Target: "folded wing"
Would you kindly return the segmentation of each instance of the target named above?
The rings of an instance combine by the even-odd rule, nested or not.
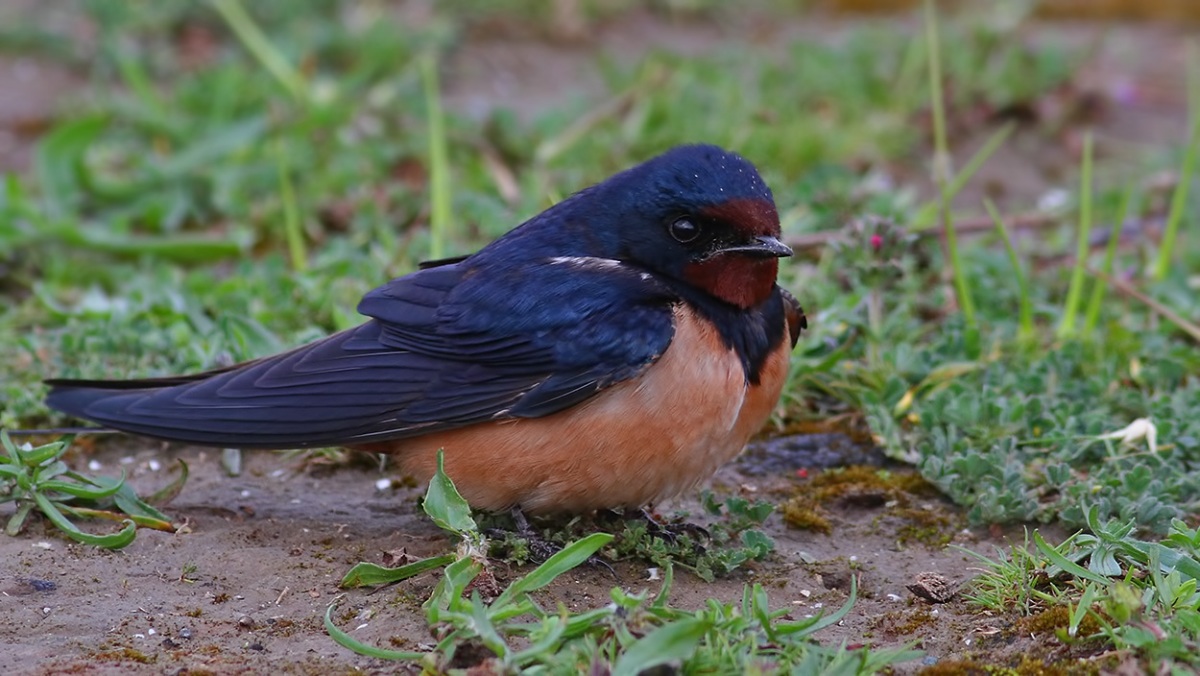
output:
[[[358,310],[373,319],[362,325],[292,351],[216,371],[181,377],[126,381],[51,380],[50,407],[117,429],[163,439],[200,444],[249,448],[295,448],[354,444],[400,438],[492,420],[550,415],[585,400],[604,388],[638,374],[661,355],[672,339],[672,296],[644,273],[615,266],[585,271],[552,265],[525,266],[494,275],[479,275],[467,261],[426,269],[397,280],[366,295]]]

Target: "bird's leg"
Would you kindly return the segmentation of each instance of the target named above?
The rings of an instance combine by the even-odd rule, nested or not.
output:
[[[507,531],[497,528],[489,529],[489,534],[495,536],[505,536],[512,535],[525,541],[529,556],[529,560],[536,564],[541,564],[562,550],[563,546],[547,539],[531,526],[527,517],[518,504],[510,509],[509,513],[516,531]],[[616,577],[616,573],[608,563],[594,555],[584,562],[589,565],[603,567]]]
[[[510,510],[510,516],[513,520],[517,535],[526,541],[531,561],[541,564],[563,548],[561,546],[546,539],[531,526],[528,519],[519,505],[514,505]]]
[[[519,505],[514,505],[510,510],[510,515],[519,534],[528,535],[533,532],[527,518]]]
[[[647,525],[647,534],[658,537],[675,544],[681,534],[690,534],[698,540],[697,546],[705,546],[701,542],[707,544],[711,539],[708,530],[699,525],[683,521],[672,523],[654,515],[652,506],[645,508],[639,508],[635,514],[628,515],[645,521]]]

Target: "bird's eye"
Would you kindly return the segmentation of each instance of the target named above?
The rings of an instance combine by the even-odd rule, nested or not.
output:
[[[679,242],[686,244],[694,241],[701,235],[701,228],[688,218],[681,218],[676,220],[669,226],[669,230],[672,237]]]

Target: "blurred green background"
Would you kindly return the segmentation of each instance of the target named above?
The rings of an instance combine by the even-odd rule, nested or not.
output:
[[[470,2],[7,2],[0,16],[0,167],[6,172],[0,196],[0,424],[25,427],[67,423],[41,405],[42,377],[130,377],[204,369],[270,353],[361,322],[353,307],[364,292],[432,257],[468,253],[570,193],[680,142],[712,142],[737,150],[758,165],[775,192],[786,235],[799,251],[780,277],[809,312],[811,329],[797,350],[792,380],[768,434],[829,429],[880,444],[890,456],[913,464],[978,522],[1063,519],[1082,524],[1085,506],[1164,530],[1171,519],[1195,513],[1200,493],[1200,334],[1190,121],[1199,86],[1186,27],[1176,23],[1046,22],[1038,14],[1085,11],[1070,2],[947,2],[929,22],[917,11],[863,15],[848,12],[889,3],[764,3],[544,1]],[[1101,437],[1140,418],[1154,421],[1158,444]],[[1169,19],[1184,3],[1138,3]],[[1134,11],[1129,3],[1108,3],[1115,17]]]

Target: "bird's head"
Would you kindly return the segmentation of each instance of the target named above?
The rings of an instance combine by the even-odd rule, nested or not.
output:
[[[608,236],[606,246],[618,260],[630,262],[687,283],[725,302],[743,308],[755,307],[770,297],[776,281],[779,257],[790,256],[793,252],[780,241],[780,223],[771,192],[752,164],[736,154],[711,145],[680,146],[618,175],[594,188],[588,203],[594,204],[591,227],[602,225]]]

